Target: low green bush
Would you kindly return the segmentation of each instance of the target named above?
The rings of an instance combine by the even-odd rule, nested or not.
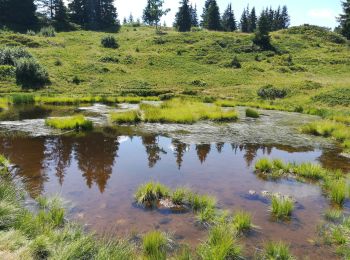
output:
[[[246,112],[246,117],[257,118],[261,117],[260,116],[259,114],[256,110],[249,108],[247,108],[245,112]]]
[[[48,73],[45,68],[42,67],[35,59],[31,58],[22,58],[16,61],[16,78],[17,84],[21,85],[24,89],[32,88],[33,89],[37,89],[42,87],[50,83],[49,77]]]
[[[101,41],[101,45],[105,48],[110,48],[114,49],[119,48],[119,45],[115,37],[111,35],[107,35],[103,37],[102,37]]]
[[[46,27],[42,27],[40,30],[39,35],[45,37],[55,37],[56,35],[55,28],[52,26],[48,26]]]
[[[282,98],[286,97],[287,93],[288,92],[284,89],[280,89],[275,87],[271,85],[267,85],[260,88],[257,93],[259,97],[260,97],[263,99],[269,99],[274,100],[272,99]]]
[[[3,65],[16,66],[17,59],[18,60],[22,58],[32,58],[32,56],[25,48],[21,47],[2,47],[4,48],[0,48],[0,65]]]

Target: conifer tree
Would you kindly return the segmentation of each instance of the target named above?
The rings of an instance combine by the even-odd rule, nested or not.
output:
[[[0,27],[5,26],[11,29],[21,31],[25,31],[28,29],[32,29],[37,26],[36,7],[34,0],[0,0]]]
[[[249,30],[247,31],[252,32],[254,32],[256,30],[257,26],[257,17],[255,9],[255,7],[253,7],[250,14],[249,19]]]
[[[347,1],[342,2],[343,10],[344,13],[340,15],[340,16],[338,19],[340,23],[340,31],[342,35],[348,39],[350,39],[350,0],[345,0]]]
[[[284,5],[282,9],[281,18],[280,30],[281,29],[285,29],[289,27],[290,25],[290,17],[288,13],[288,10],[286,5]]]
[[[191,3],[190,9],[191,13],[191,25],[194,27],[198,27],[199,25],[198,17],[197,12],[197,6],[195,5],[194,9]]]
[[[233,31],[237,30],[237,26],[236,21],[234,15],[234,13],[232,9],[232,5],[230,4],[229,4],[222,17],[222,26],[224,31],[232,32]]]
[[[175,27],[181,32],[186,32],[191,30],[192,22],[192,18],[191,9],[189,5],[188,0],[182,0],[180,3],[181,5],[175,19]]]
[[[207,13],[207,29],[210,30],[214,30],[218,31],[221,30],[221,20],[219,8],[217,4],[216,0],[212,0],[208,8]]]
[[[64,4],[63,0],[54,0],[54,11],[53,22],[56,29],[56,30],[60,31],[69,30],[70,28],[69,20],[66,6]]]
[[[260,46],[261,49],[266,50],[271,49],[272,47],[270,41],[270,36],[269,34],[271,26],[270,23],[270,14],[269,10],[264,10],[261,14],[258,21],[258,25],[257,29],[255,33],[255,37],[252,42],[256,45]]]
[[[162,16],[166,15],[170,10],[171,9],[167,9],[163,10],[162,7],[163,9],[164,0],[147,0],[147,4],[143,12],[143,19],[145,24],[151,25],[155,25],[156,27],[157,28]]]
[[[248,8],[246,9],[244,9],[241,17],[240,23],[241,31],[245,33],[249,32],[249,12]]]

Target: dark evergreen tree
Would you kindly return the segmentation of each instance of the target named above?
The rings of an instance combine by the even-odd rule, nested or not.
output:
[[[98,24],[98,29],[101,30],[115,31],[119,31],[120,27],[120,23],[118,19],[117,9],[114,5],[114,0],[97,0],[97,1],[99,8],[96,8],[96,13]]]
[[[53,20],[54,16],[55,7],[56,1],[54,0],[36,0],[35,3],[37,5],[38,9],[39,12],[45,15],[51,20]]]
[[[127,19],[128,18],[124,17],[123,22],[124,25],[128,23]]]
[[[195,5],[194,9],[192,5],[190,6],[191,16],[191,25],[194,27],[198,27],[199,25],[198,17],[197,12],[197,6]]]
[[[211,4],[209,6],[207,13],[207,29],[210,30],[214,30],[218,31],[221,30],[221,20],[219,8],[217,4],[216,0],[212,0]]]
[[[241,31],[245,33],[249,32],[249,11],[248,9],[244,9],[241,17],[240,23]]]
[[[192,22],[192,20],[191,9],[189,5],[188,0],[183,0],[179,3],[181,3],[181,5],[175,19],[175,27],[181,32],[186,32],[191,30]]]
[[[147,4],[143,12],[143,19],[145,24],[151,25],[155,25],[156,27],[157,28],[162,16],[166,15],[170,10],[170,9],[163,10],[162,7],[163,9],[164,0],[147,0]]]
[[[289,27],[290,25],[290,15],[289,17],[287,6],[283,6],[281,16],[280,20],[281,19],[280,29],[285,29]],[[348,1],[349,3],[349,0]]]
[[[213,0],[206,0],[204,5],[203,12],[201,18],[202,16],[201,26],[204,28],[208,28],[208,11],[211,4]]]
[[[258,21],[258,27],[254,37],[253,42],[254,44],[260,46],[261,49],[265,50],[272,49],[272,47],[270,41],[270,36],[269,34],[271,26],[270,23],[270,19],[269,15],[270,15],[269,11],[264,10],[261,14]]]
[[[128,20],[128,23],[133,24],[134,23],[134,19],[132,14],[131,12]]]
[[[222,17],[222,27],[224,31],[232,32],[233,31],[237,30],[237,26],[236,21],[234,15],[234,13],[232,9],[232,5],[230,4],[229,4]]]
[[[88,14],[88,7],[87,0],[71,0],[71,1],[68,6],[70,15],[70,18],[72,22],[82,26],[83,27],[87,27],[89,21]]]
[[[342,35],[348,39],[350,39],[350,0],[345,0],[347,1],[342,2],[343,10],[344,13],[340,15],[340,16],[338,19],[340,23],[340,31]]]
[[[5,26],[13,30],[24,31],[28,29],[34,29],[37,25],[37,18],[35,14],[36,10],[36,7],[33,0],[0,0],[0,27]]]
[[[249,19],[249,30],[247,31],[252,32],[254,32],[256,30],[257,26],[257,17],[255,9],[255,7],[253,7],[250,14]]]
[[[68,15],[66,6],[64,4],[63,0],[54,0],[54,10],[53,23],[56,29],[56,30],[61,31],[68,30],[70,29],[70,25]]]

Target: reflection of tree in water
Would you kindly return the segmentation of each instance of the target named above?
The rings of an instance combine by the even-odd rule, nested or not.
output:
[[[70,137],[59,137],[57,138],[51,138],[47,140],[46,145],[46,155],[49,160],[53,161],[53,162],[55,166],[56,175],[58,178],[60,185],[62,185],[64,180],[65,171],[69,166],[71,162],[71,156],[73,143],[73,139]]]
[[[26,189],[30,195],[33,199],[43,193],[44,187],[44,183],[49,179],[45,173],[45,167],[43,163],[45,158],[44,152],[45,152],[45,138],[37,138],[16,136],[7,138],[0,137],[0,141],[1,145],[0,152],[1,154],[5,154],[13,164],[18,165],[20,168],[18,175],[24,178],[24,181]]]
[[[166,151],[159,147],[158,142],[158,137],[155,135],[144,135],[146,136],[142,136],[142,142],[145,147],[148,158],[149,166],[150,168],[154,167],[159,160],[161,160],[160,153],[166,154]]]
[[[226,143],[220,142],[218,143],[216,143],[216,148],[219,154],[220,153],[221,153],[223,148],[225,144]]]
[[[211,145],[209,144],[198,144],[197,146],[196,144],[196,148],[197,154],[199,159],[202,164],[204,163],[207,157],[211,150]]]
[[[115,158],[116,158],[119,147],[119,141],[115,138],[111,138],[107,137],[100,133],[92,133],[85,136],[77,138],[75,144],[75,157],[78,162],[79,169],[83,172],[83,175],[89,188],[91,188],[94,182],[97,184],[102,194],[104,192],[107,182],[110,177],[111,176]]]
[[[183,160],[183,157],[185,153],[189,147],[190,146],[186,144],[174,139],[173,141],[172,139],[172,144],[174,147],[174,154],[176,157],[176,162],[178,166],[178,169],[181,169],[182,164]]]

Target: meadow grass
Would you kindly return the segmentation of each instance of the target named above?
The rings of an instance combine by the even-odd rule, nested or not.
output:
[[[227,225],[216,225],[210,229],[208,239],[203,243],[199,247],[197,251],[200,259],[206,260],[212,260],[233,259],[240,259],[242,256],[242,249],[236,240],[236,236],[233,230]]]
[[[239,233],[245,232],[251,229],[252,227],[251,214],[247,212],[243,211],[239,211],[235,213],[232,220],[232,224],[235,230]]]
[[[167,236],[163,233],[159,231],[152,231],[143,236],[142,243],[143,252],[146,259],[153,260],[161,260],[166,259],[166,253],[168,244],[168,240]]]
[[[149,206],[153,206],[157,201],[163,198],[168,197],[170,193],[170,189],[164,185],[154,182],[149,182],[139,186],[134,196],[137,203],[141,205]]]
[[[273,196],[271,202],[271,212],[273,216],[280,220],[289,219],[294,209],[294,203],[291,199],[283,197]]]
[[[78,115],[69,117],[53,118],[49,118],[45,120],[45,124],[53,128],[64,130],[91,130],[93,127],[93,123],[89,120],[88,120],[82,115]]]
[[[236,106],[236,102],[232,100],[225,100],[221,99],[216,101],[215,100],[215,104],[222,107],[234,107]]]
[[[127,123],[137,123],[141,121],[139,111],[133,110],[129,111],[123,112],[116,112],[110,113],[110,120],[114,123],[120,123],[118,124]]]
[[[166,101],[159,106],[155,106],[148,104],[141,104],[140,108],[144,114],[144,120],[147,122],[176,123],[180,123],[189,124],[194,123],[201,120],[221,121],[234,121],[238,119],[238,115],[234,110],[224,111],[219,107],[215,105],[208,105],[201,102],[179,99],[171,99],[173,100]]]
[[[255,118],[259,118],[260,116],[258,112],[258,111],[255,110],[250,108],[247,108],[245,112],[246,113],[246,117]]]
[[[287,260],[291,260],[296,259],[291,255],[290,251],[289,246],[284,243],[280,241],[278,242],[269,242],[265,245],[263,253],[263,259]]]
[[[35,102],[34,95],[30,94],[14,94],[10,96],[10,102],[15,105],[24,104],[33,104]]]

